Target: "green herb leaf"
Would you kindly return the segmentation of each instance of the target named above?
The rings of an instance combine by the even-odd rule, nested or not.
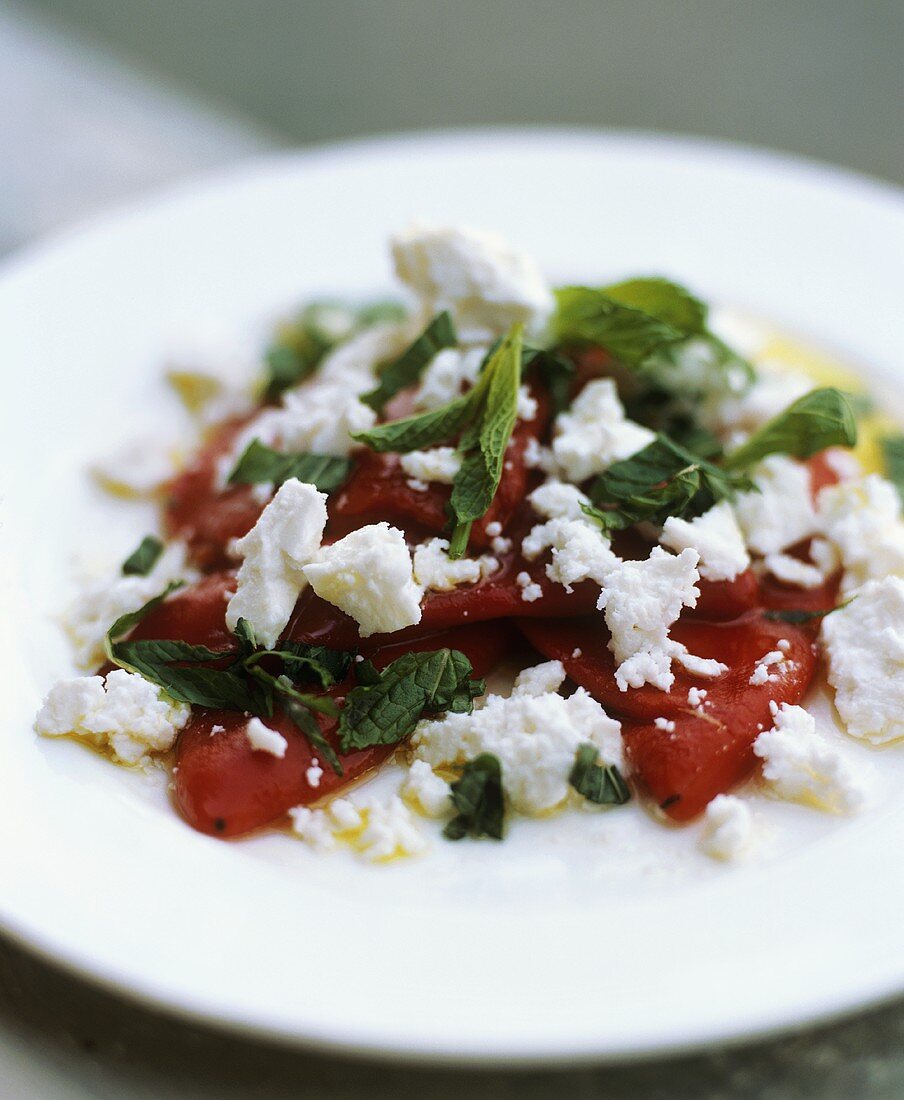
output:
[[[109,658],[109,646],[117,639],[129,632],[172,593],[183,586],[184,582],[180,581],[173,581],[168,584],[162,593],[148,601],[141,607],[135,611],[126,613],[117,618],[108,631],[105,642]]]
[[[333,747],[326,739],[322,733],[316,719],[309,709],[289,697],[283,697],[282,702],[283,709],[296,726],[304,735],[311,744],[330,765],[334,772],[339,776],[343,776],[344,772],[341,762]]]
[[[616,298],[599,289],[589,287],[571,286],[555,290],[557,309],[553,319],[553,332],[558,343],[584,342],[598,345],[605,348],[627,366],[638,368],[659,347],[685,339],[688,333],[665,320],[639,309],[623,304]]]
[[[834,612],[848,606],[851,600],[849,599],[838,605],[828,609],[815,611],[794,609],[780,610],[768,610],[763,612],[763,618],[772,621],[778,621],[798,625],[821,619]]]
[[[599,751],[596,745],[586,742],[578,748],[574,765],[569,777],[569,782],[576,791],[591,802],[602,805],[620,805],[625,803],[631,798],[630,789],[616,766],[598,764]]]
[[[584,507],[585,513],[597,521],[604,530],[619,530],[644,520],[661,525],[668,516],[690,517],[702,514],[720,500],[732,498],[737,491],[751,489],[754,485],[743,475],[730,473],[688,451],[662,434],[651,443],[628,458],[615,463],[592,484],[589,495],[595,507]]]
[[[160,539],[154,536],[145,536],[139,545],[122,564],[121,571],[123,575],[145,576],[149,574],[159,559],[164,549],[164,544]]]
[[[246,668],[253,665],[266,658],[280,659],[286,672],[294,683],[316,680],[325,688],[332,686],[345,678],[355,655],[353,651],[345,651],[330,649],[324,646],[284,641],[277,650],[259,650],[246,660]]]
[[[844,395],[834,387],[814,390],[795,401],[785,410],[766,424],[745,443],[726,457],[725,466],[730,470],[748,469],[767,456],[776,453],[788,454],[800,458],[806,458],[831,446],[855,446],[857,438],[856,420],[849,404]]]
[[[451,315],[447,310],[436,316],[421,335],[399,356],[381,369],[379,383],[375,389],[363,395],[360,400],[380,412],[388,400],[396,394],[418,382],[425,368],[439,351],[456,345],[457,337]]]
[[[451,795],[457,814],[445,827],[443,834],[447,839],[458,840],[468,836],[475,838],[486,836],[496,839],[502,839],[504,822],[504,802],[501,765],[497,757],[488,753],[483,753],[465,765],[460,778],[451,785]]]
[[[471,680],[472,667],[465,655],[456,650],[440,649],[435,651],[407,653],[382,670],[377,681],[360,684],[349,693],[340,717],[339,728],[341,751],[346,752],[374,745],[398,743],[411,733],[422,715],[451,711],[455,713],[471,712],[474,698],[486,690],[483,680]]]
[[[476,387],[468,393],[435,410],[390,422],[353,435],[354,439],[363,443],[380,453],[390,452],[405,453],[430,447],[449,440],[458,434],[474,415],[475,403],[473,396]]]
[[[479,411],[459,442],[459,451],[463,456],[461,467],[454,477],[450,505],[457,525],[450,541],[449,557],[455,559],[465,552],[471,523],[486,513],[492,503],[502,475],[505,453],[517,415],[517,402],[521,372],[522,326],[515,326],[489,359],[472,393],[479,394]]]
[[[549,395],[552,415],[554,416],[565,410],[569,406],[571,386],[576,374],[576,367],[573,362],[546,349],[538,349],[525,346],[522,351],[521,367],[523,376],[530,368],[535,367],[539,375],[540,380]]]
[[[888,478],[895,484],[899,494],[904,502],[904,435],[896,435],[883,438],[880,443]]]
[[[662,277],[639,277],[607,286],[603,290],[609,297],[625,306],[640,310],[686,334],[706,332],[707,307],[683,287]]]
[[[273,483],[277,488],[291,478],[313,485],[322,492],[330,492],[336,489],[347,479],[353,464],[350,459],[340,457],[314,454],[286,454],[274,451],[255,438],[248,446],[239,459],[228,480],[229,485],[244,484]]]

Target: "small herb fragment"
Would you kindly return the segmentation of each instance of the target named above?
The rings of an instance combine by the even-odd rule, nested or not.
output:
[[[472,667],[466,656],[457,650],[441,649],[434,651],[406,653],[378,673],[367,661],[357,666],[359,685],[348,694],[339,722],[340,745],[343,752],[381,744],[396,744],[410,734],[423,714],[444,712],[465,713],[472,711],[473,699],[485,691],[485,681],[471,679]]]
[[[552,416],[557,415],[569,406],[571,386],[576,374],[576,368],[573,362],[546,349],[539,349],[526,346],[522,350],[521,367],[522,378],[531,367],[536,367],[541,382],[549,396]]]
[[[725,467],[730,470],[746,470],[768,455],[780,453],[806,458],[830,446],[854,447],[857,440],[857,429],[855,417],[849,403],[840,390],[830,387],[813,390],[799,398],[755,433],[747,442],[725,457]]]
[[[123,563],[121,569],[122,574],[126,576],[146,576],[151,572],[164,550],[164,544],[160,539],[154,536],[145,536],[139,545],[126,559]]]
[[[256,438],[245,449],[228,479],[229,485],[246,484],[273,483],[276,488],[291,478],[313,485],[322,492],[331,492],[340,486],[348,477],[353,464],[350,459],[334,456],[311,454],[284,454],[271,449]]]
[[[456,345],[457,337],[451,315],[447,310],[436,316],[424,331],[399,357],[387,364],[381,369],[378,387],[360,397],[362,401],[377,411],[381,411],[389,399],[402,390],[418,382],[425,368],[439,351]]]
[[[904,502],[904,435],[896,435],[883,438],[880,442],[888,478],[895,484],[899,494]]]
[[[778,621],[798,625],[824,618],[835,611],[840,610],[850,604],[850,599],[829,609],[815,611],[794,609],[780,610],[767,610],[763,612],[763,618],[772,621]]]
[[[574,765],[569,777],[569,782],[576,791],[591,802],[602,805],[620,805],[626,803],[631,797],[630,789],[616,766],[612,765],[602,765],[598,764],[599,752],[597,746],[591,743],[585,743],[578,748]]]
[[[497,757],[488,753],[483,753],[465,765],[460,778],[451,784],[451,795],[457,814],[444,828],[443,835],[449,840],[458,840],[468,836],[475,838],[486,836],[501,840],[503,836],[504,814],[504,803],[501,765]]]

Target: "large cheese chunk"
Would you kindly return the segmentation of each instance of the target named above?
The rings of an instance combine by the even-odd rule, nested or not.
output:
[[[365,638],[375,633],[390,633],[420,622],[423,588],[415,581],[412,560],[402,532],[384,522],[360,528],[324,549],[318,561],[304,567],[304,575],[319,596],[338,607],[358,623],[360,635]]]
[[[558,415],[554,423],[553,452],[555,458],[568,480],[577,483],[602,472],[615,461],[627,458],[653,441],[655,434],[645,427],[627,419],[614,382],[610,379],[597,379],[588,383],[575,400],[569,410]]]
[[[393,238],[391,247],[396,273],[419,297],[425,313],[434,314],[446,308],[453,314],[459,338],[465,343],[488,341],[503,333],[519,321],[532,331],[540,331],[553,307],[552,295],[536,264],[527,256],[513,249],[500,236],[471,229],[417,225]]]
[[[758,735],[754,745],[754,753],[763,760],[763,776],[772,789],[781,797],[833,812],[851,812],[860,808],[865,800],[865,787],[861,778],[837,749],[818,735],[814,717],[801,707],[784,703],[779,707],[772,703],[774,727]]]
[[[521,674],[510,697],[491,695],[470,714],[448,714],[441,719],[420,721],[411,740],[415,758],[438,768],[463,764],[484,752],[493,754],[500,760],[504,793],[512,808],[526,815],[544,814],[562,805],[570,795],[569,777],[580,745],[589,741],[598,747],[603,762],[625,768],[620,723],[608,716],[600,705],[581,687],[566,699],[555,692],[566,676],[560,662],[549,662]]]
[[[687,548],[676,556],[655,546],[646,560],[619,562],[607,575],[597,606],[605,611],[606,622],[611,634],[609,648],[617,661],[616,682],[622,692],[649,683],[666,692],[674,681],[671,660],[685,653],[684,647],[669,638],[669,629],[679,616],[683,607],[695,607],[699,595],[698,553]],[[720,669],[713,667],[707,674],[716,674]]]
[[[528,499],[534,511],[547,519],[555,519],[560,518],[576,520],[586,520],[582,507],[591,503],[589,498],[575,486],[552,477],[530,493]]]
[[[254,630],[258,641],[272,649],[289,619],[306,580],[302,569],[317,556],[327,517],[326,496],[314,487],[292,478],[283,484],[251,530],[235,544],[236,551],[244,559],[237,576],[237,589],[227,605],[226,622],[232,631],[241,617],[247,620]]]
[[[810,472],[806,466],[783,455],[771,455],[758,464],[752,476],[758,490],[739,494],[733,506],[749,549],[760,555],[776,554],[817,532],[816,514],[812,498]]]
[[[749,567],[750,559],[745,546],[743,537],[730,504],[722,501],[703,514],[689,521],[673,516],[667,518],[659,541],[663,545],[677,552],[690,548],[698,553],[700,560],[698,568],[701,578],[712,581],[731,581]]]
[[[882,578],[889,575],[904,576],[904,524],[901,517],[901,501],[897,490],[893,484],[877,475],[869,475],[861,479],[846,481],[824,488],[818,495],[818,513],[821,529],[839,554],[844,570],[842,593],[848,595],[869,580]]]
[[[173,745],[177,734],[187,723],[192,709],[187,705],[170,699],[156,686],[137,674],[118,669],[109,673],[105,679],[100,676],[80,677],[59,682],[52,688],[36,718],[35,729],[40,734],[48,736],[79,735],[99,747],[108,746],[117,760],[128,765],[144,764],[150,754],[167,752]]]
[[[835,704],[849,734],[874,744],[881,744],[904,737],[904,578],[888,577],[881,580],[871,580],[860,588],[848,604],[824,617],[821,629],[821,638],[828,664],[828,679],[835,691]]]

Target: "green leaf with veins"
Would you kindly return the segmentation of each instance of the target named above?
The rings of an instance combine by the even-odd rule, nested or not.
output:
[[[369,430],[353,434],[354,439],[365,444],[378,453],[392,452],[405,453],[430,447],[449,440],[458,434],[474,414],[473,389],[466,394],[436,409],[380,425]]]
[[[288,454],[275,451],[254,438],[240,457],[228,480],[229,485],[271,483],[277,488],[291,478],[313,485],[322,492],[330,492],[339,487],[347,478],[354,463],[350,459],[334,456],[311,454]]]
[[[504,825],[504,795],[502,785],[502,770],[500,762],[494,754],[484,753],[465,764],[459,779],[451,784],[451,799],[458,814],[444,827],[443,834],[448,840],[458,840],[468,836],[475,838],[484,836],[502,840]]]
[[[706,332],[707,307],[685,288],[662,277],[639,277],[606,286],[602,289],[611,298],[625,306],[640,310],[664,323],[685,334],[698,334]]]
[[[540,381],[549,396],[552,416],[557,415],[569,406],[571,386],[576,375],[576,367],[573,362],[546,349],[540,349],[524,346],[521,359],[522,378],[530,368],[536,368]]]
[[[147,576],[153,569],[164,550],[164,544],[160,539],[154,536],[145,536],[137,548],[129,555],[123,563],[121,569],[122,574],[126,576]]]
[[[362,396],[361,400],[377,411],[381,411],[389,399],[402,390],[414,385],[419,381],[426,367],[439,351],[456,345],[457,337],[451,314],[446,310],[434,318],[423,332],[399,357],[385,365],[379,372],[379,383],[376,388]]]
[[[381,671],[375,683],[371,674],[365,672],[365,681],[348,693],[340,718],[339,729],[341,750],[345,752],[380,744],[396,744],[410,734],[423,714],[436,714],[448,711],[455,713],[471,712],[473,699],[485,691],[484,681],[471,679],[472,667],[466,656],[457,650],[440,649],[435,651],[406,653]]]
[[[748,469],[769,455],[779,453],[806,458],[831,446],[853,447],[857,440],[856,420],[849,403],[840,390],[829,387],[811,391],[799,398],[755,433],[750,439],[725,457],[724,464],[727,470],[743,470]]]
[[[588,742],[578,748],[574,765],[569,777],[569,783],[578,793],[594,804],[605,805],[621,805],[629,801],[631,795],[630,790],[616,765],[599,765],[599,751],[596,745]]]
[[[736,492],[753,489],[753,484],[745,475],[728,472],[685,449],[662,434],[651,443],[628,458],[615,463],[594,481],[589,491],[593,507],[584,506],[584,513],[596,520],[605,531],[622,529],[642,521],[661,524],[670,516],[690,518],[701,514],[720,501],[733,498]]]

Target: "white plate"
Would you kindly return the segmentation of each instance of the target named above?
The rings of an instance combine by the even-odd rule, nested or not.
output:
[[[166,427],[175,415],[159,381],[160,361],[175,336],[206,315],[251,331],[284,305],[328,290],[368,293],[389,288],[386,234],[416,215],[494,227],[534,252],[553,278],[604,280],[634,272],[661,272],[684,280],[708,297],[740,304],[846,351],[881,376],[900,379],[900,305],[904,292],[904,201],[891,189],[834,170],[742,149],[643,136],[522,132],[386,140],[264,160],[165,194],[70,233],[8,264],[0,282],[0,361],[4,375],[3,427],[2,730],[0,821],[0,925],[38,951],[112,987],[179,1012],[291,1042],[417,1058],[527,1062],[627,1057],[745,1037],[835,1014],[904,991],[904,942],[899,927],[904,888],[904,808],[897,755],[875,756],[875,765],[896,778],[880,808],[851,823],[830,821],[798,808],[783,820],[799,838],[760,864],[723,869],[691,862],[683,832],[656,830],[661,859],[611,816],[586,817],[588,841],[577,825],[527,824],[503,844],[437,844],[431,857],[374,869],[342,856],[321,859],[282,835],[226,844],[194,833],[170,810],[162,784],[116,769],[75,744],[39,741],[29,732],[32,715],[50,681],[67,670],[66,651],[49,616],[66,591],[66,562],[87,534],[116,558],[148,521],[143,514],[104,504],[79,473],[83,461],[148,421]]]

